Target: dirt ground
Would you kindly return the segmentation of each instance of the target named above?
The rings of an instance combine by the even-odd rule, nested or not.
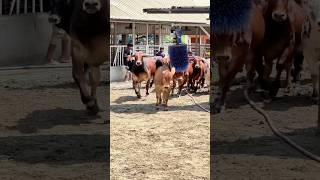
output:
[[[148,96],[138,100],[130,83],[112,83],[111,86],[111,150],[111,179],[150,179],[154,180],[159,179],[188,179],[192,180],[199,179],[209,179],[210,174],[210,153],[209,155],[210,141],[210,114],[202,110],[193,104],[191,100],[188,96],[183,96],[179,98],[174,97],[169,100],[169,111],[157,111],[155,107],[156,98],[154,91]],[[205,107],[209,109],[209,95],[206,89],[195,96],[196,100]],[[145,95],[145,89],[143,89],[141,94]]]
[[[108,131],[106,121],[106,92],[107,86],[102,84],[98,92],[99,101],[102,112],[97,116],[88,116],[83,105],[81,104],[79,92],[73,82],[70,68],[63,68],[59,69],[38,69],[4,70],[0,70],[0,112],[1,116],[0,123],[0,180],[77,180],[100,179],[107,179],[108,175],[108,170],[107,163],[109,159],[108,154]],[[105,70],[102,76],[106,77]]]
[[[228,98],[227,103],[228,103],[226,112],[222,114],[216,114],[212,116],[211,152],[213,155],[211,163],[211,172],[213,179],[219,180],[232,179],[300,179],[316,180],[320,178],[320,164],[305,157],[276,137],[268,127],[263,118],[246,103],[243,94],[242,84],[245,84],[244,75],[240,74],[235,81]],[[320,156],[320,137],[316,135],[317,118],[318,106],[311,101],[310,96],[311,86],[310,75],[304,70],[302,86],[295,95],[286,95],[283,90],[279,92],[278,97],[273,101],[269,103],[263,103],[263,94],[251,94],[251,98],[268,113],[280,131],[308,150]]]

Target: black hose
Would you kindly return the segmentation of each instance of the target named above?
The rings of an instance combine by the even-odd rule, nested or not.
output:
[[[244,95],[246,99],[253,109],[263,116],[268,125],[274,134],[283,140],[288,144],[301,153],[307,157],[318,162],[320,162],[320,157],[306,150],[284,135],[280,132],[278,130],[273,124],[273,123],[267,113],[263,110],[255,105],[255,103],[249,98],[247,89],[245,89],[244,94]]]

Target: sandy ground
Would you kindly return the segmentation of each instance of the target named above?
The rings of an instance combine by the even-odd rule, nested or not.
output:
[[[241,84],[246,84],[241,73],[235,81],[235,85],[232,88],[227,101],[228,105],[227,110],[224,114],[217,114],[212,116],[211,152],[213,155],[211,163],[211,173],[213,178],[218,180],[233,179],[306,179],[314,180],[320,178],[320,164],[305,157],[277,138],[270,130],[262,117],[247,104],[244,98]],[[301,95],[288,96],[281,91],[276,100],[270,103],[262,103],[263,99],[261,94],[254,94],[250,97],[268,113],[278,128],[289,137],[305,148],[316,154],[320,155],[320,136],[317,137],[315,132],[317,119],[318,106],[313,103],[309,97],[311,89],[310,76],[308,73],[304,73],[302,87],[299,91]]]
[[[193,104],[190,98],[183,96],[179,99],[175,97],[169,100],[169,111],[157,111],[155,107],[156,98],[154,92],[138,101],[133,90],[131,83],[111,83],[111,90],[111,179],[153,179],[151,180],[161,179],[165,180],[172,179],[176,180],[181,179],[188,179],[192,180],[199,179],[209,179],[210,165],[209,143],[210,129],[209,122],[210,114],[201,110]],[[209,109],[209,93],[204,90],[195,96],[196,100],[205,107]],[[145,95],[145,89],[143,89],[141,94]]]
[[[106,162],[110,159],[107,155],[108,151],[108,143],[107,139],[109,133],[105,122],[107,114],[106,111],[106,85],[101,85],[98,94],[100,106],[103,111],[97,116],[88,116],[83,105],[81,104],[79,92],[72,80],[70,67],[60,69],[33,69],[0,71],[0,112],[1,116],[0,123],[0,180],[7,180],[80,180],[97,179],[107,179],[108,175],[108,168]],[[106,76],[105,71],[102,75]]]

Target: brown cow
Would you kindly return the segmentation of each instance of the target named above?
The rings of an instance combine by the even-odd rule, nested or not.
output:
[[[145,57],[144,53],[140,51],[135,54],[135,58],[134,63],[132,68],[133,78],[132,77],[133,83],[133,87],[138,98],[141,98],[141,94],[140,91],[141,87],[141,83],[145,81],[146,83],[146,96],[149,95],[149,91],[150,83],[152,78],[155,74],[156,70],[156,60],[153,58]]]
[[[171,89],[171,83],[173,79],[173,77],[175,73],[175,68],[167,64],[163,64],[163,65],[157,68],[155,75],[155,88],[157,101],[156,105],[157,109],[159,109],[159,105],[163,104],[165,108],[164,110],[168,110],[167,105]]]
[[[108,53],[106,50],[106,36],[109,32],[109,14],[110,10],[108,0],[54,0],[53,7],[52,6],[53,11],[59,18],[59,27],[65,30],[70,35],[72,42],[72,69],[73,77],[80,90],[81,99],[83,104],[85,104],[89,113],[94,115],[98,113],[99,109],[97,101],[96,92],[98,86],[100,82],[100,65],[107,61],[108,57]]]
[[[217,97],[214,101],[213,114],[224,110],[226,96],[232,81],[237,73],[241,71],[246,63],[248,73],[249,83],[253,83],[255,62],[252,60],[254,59],[253,55],[257,47],[263,39],[265,31],[265,27],[262,8],[258,7],[252,0],[233,0],[232,3],[226,3],[222,0],[215,0],[212,5],[213,9],[211,12],[212,17],[211,22],[215,27],[213,29],[214,33],[212,37],[215,44],[213,47],[215,60],[218,64],[219,78],[219,93]],[[236,7],[239,6],[243,6],[246,5],[246,9]],[[226,23],[225,18],[229,18],[231,20]],[[236,22],[236,25],[233,24],[229,25],[229,22]],[[219,6],[228,6],[222,8]],[[228,17],[224,16],[228,14]],[[239,21],[233,21],[239,19]]]
[[[199,57],[195,57],[193,61],[191,62],[191,66],[189,66],[189,77],[188,88],[192,89],[195,93],[200,86],[201,84],[203,87],[204,83],[206,70],[207,68],[203,59]]]
[[[302,8],[294,1],[284,0],[267,0],[265,6],[266,12],[265,10],[264,16],[266,27],[266,33],[262,44],[259,51],[256,51],[255,57],[257,61],[256,67],[260,78],[260,84],[262,88],[270,90],[270,95],[275,97],[280,87],[280,83],[281,73],[286,69],[286,80],[287,92],[289,92],[291,85],[290,77],[294,55],[301,54],[301,36],[300,38],[301,28],[304,20],[304,16]],[[276,69],[277,73],[274,81],[270,85],[268,82],[272,71],[273,63],[276,58],[277,60]],[[265,66],[263,66],[263,56]],[[295,57],[300,58],[300,55]]]

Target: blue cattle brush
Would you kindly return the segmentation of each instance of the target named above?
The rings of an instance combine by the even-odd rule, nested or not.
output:
[[[171,45],[173,46],[169,46],[169,50],[170,62],[171,66],[175,67],[177,73],[178,72],[183,72],[187,71],[189,63],[188,54],[187,45]]]
[[[211,2],[210,17],[210,23],[211,29],[213,33],[222,34],[229,34],[233,32],[240,31],[242,27],[248,24],[249,23],[251,11],[252,7],[251,0],[214,0]]]

